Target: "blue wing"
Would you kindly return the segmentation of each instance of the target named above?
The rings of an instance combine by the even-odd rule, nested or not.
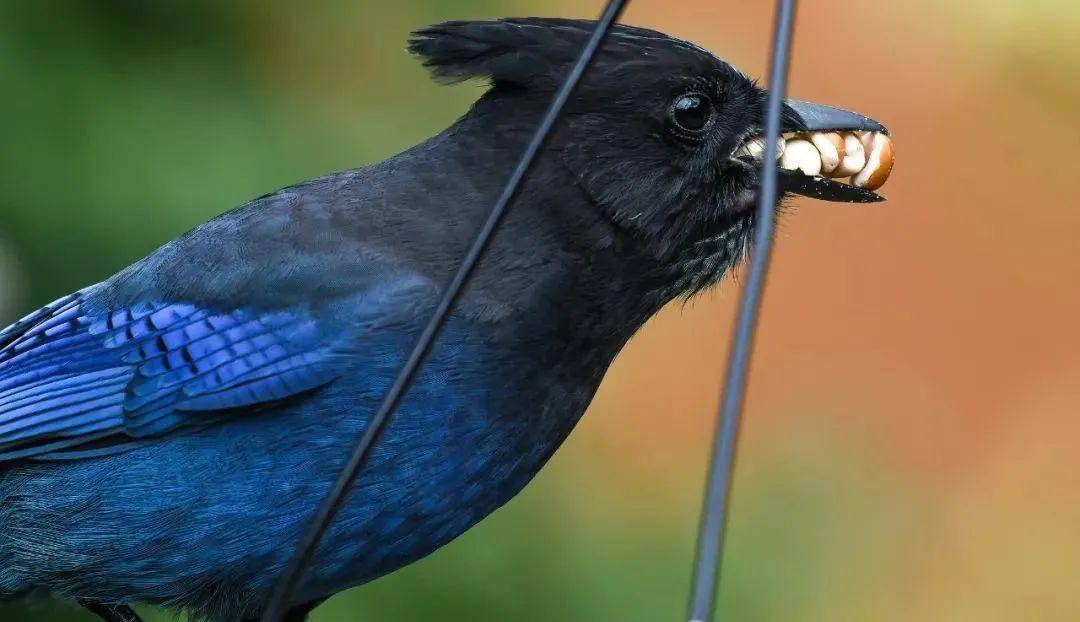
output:
[[[148,303],[96,315],[86,311],[85,290],[50,304],[0,333],[0,462],[27,458],[61,459],[112,451],[143,439],[206,420],[198,414],[270,403],[321,387],[338,376],[339,358],[319,333],[318,322],[302,310],[257,313],[249,310],[219,311],[181,303]]]

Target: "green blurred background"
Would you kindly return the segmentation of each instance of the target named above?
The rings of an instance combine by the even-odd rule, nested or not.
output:
[[[792,76],[793,95],[865,111],[889,124],[895,136],[899,159],[882,208],[800,202],[782,224],[748,407],[721,606],[724,621],[886,620],[1080,620],[1080,412],[1080,212],[1074,198],[1080,136],[1080,9],[1073,0],[880,3],[868,0],[802,2]],[[436,87],[403,49],[408,30],[437,20],[515,15],[593,16],[600,2],[460,0],[261,2],[210,0],[0,1],[0,322],[111,274],[179,233],[237,203],[296,181],[388,157],[451,123],[481,91],[479,86]],[[638,335],[615,364],[589,414],[543,474],[515,501],[444,550],[396,574],[330,600],[314,621],[678,621],[683,614],[699,498],[735,290],[731,280],[714,293],[666,310]],[[754,75],[763,75],[772,3],[638,0],[624,20],[695,40]],[[89,616],[61,603],[0,607],[0,621],[90,621]],[[171,619],[162,611],[145,611],[151,620]]]

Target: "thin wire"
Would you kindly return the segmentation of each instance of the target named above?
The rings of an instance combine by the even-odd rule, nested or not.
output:
[[[416,373],[455,306],[460,294],[486,250],[492,237],[549,135],[570,95],[588,68],[602,42],[630,0],[609,0],[586,45],[558,91],[482,227],[438,304],[435,311],[394,380],[323,503],[313,517],[308,531],[302,540],[292,561],[280,578],[261,620],[265,622],[280,622],[296,589],[322,538],[344,501],[353,483],[369,456],[371,449],[391,415],[410,386]]]
[[[100,603],[80,600],[79,604],[92,613],[96,615],[105,622],[143,622],[138,615],[130,606],[124,605],[117,605]]]
[[[742,293],[736,326],[729,354],[724,393],[722,398],[700,525],[688,619],[692,622],[711,622],[714,618],[722,564],[731,485],[748,376],[748,369],[754,342],[762,296],[770,264],[775,223],[775,208],[778,194],[776,163],[777,144],[781,131],[781,114],[786,94],[791,44],[796,4],[796,0],[778,0],[770,65],[770,88],[765,119],[766,150],[762,164],[760,188],[755,218],[756,226],[753,254],[745,287]]]

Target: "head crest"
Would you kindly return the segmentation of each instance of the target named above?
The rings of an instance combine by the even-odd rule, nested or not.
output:
[[[486,21],[451,21],[413,31],[408,47],[409,51],[421,57],[436,79],[449,83],[475,78],[490,79],[494,84],[554,85],[578,56],[595,26],[593,21],[550,18],[516,18]],[[701,53],[700,48],[655,31],[619,25],[613,29],[602,50],[601,62],[641,61],[665,48],[681,47]]]

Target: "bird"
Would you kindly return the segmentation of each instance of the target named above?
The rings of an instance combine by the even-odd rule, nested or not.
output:
[[[440,133],[384,161],[303,182],[254,199],[196,227],[110,277],[39,308],[0,333],[0,603],[43,594],[78,601],[106,620],[122,620],[133,604],[159,605],[211,622],[258,619],[312,516],[431,313],[551,99],[596,25],[591,21],[548,17],[444,22],[413,31],[408,47],[441,83],[482,80],[488,88],[458,120]],[[581,419],[613,359],[647,320],[671,301],[695,295],[721,281],[747,255],[753,235],[760,161],[742,147],[760,135],[767,92],[746,75],[698,45],[644,28],[616,25],[581,81],[411,388],[390,420],[300,583],[287,619],[299,621],[326,598],[399,569],[439,549],[512,499],[541,469]],[[888,131],[878,121],[839,108],[786,100],[784,131]],[[784,191],[851,203],[881,199],[870,190],[784,171]]]

